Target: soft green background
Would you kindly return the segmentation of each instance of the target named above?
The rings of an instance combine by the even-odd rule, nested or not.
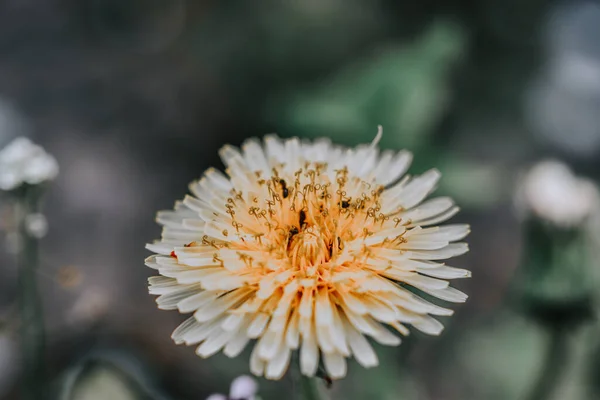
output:
[[[195,357],[193,349],[174,346],[169,335],[183,317],[174,312],[159,311],[146,291],[145,244],[160,235],[153,214],[183,197],[187,184],[211,165],[221,167],[216,150],[225,143],[240,144],[245,138],[277,131],[281,136],[328,137],[347,146],[371,141],[382,124],[382,147],[411,150],[416,157],[409,173],[420,173],[435,166],[444,174],[438,193],[453,196],[463,211],[453,220],[472,224],[471,252],[450,263],[473,270],[473,278],[455,283],[471,297],[451,318],[445,318],[446,331],[438,339],[414,333],[397,349],[377,347],[382,367],[366,371],[351,361],[347,380],[335,383],[329,393],[332,399],[479,400],[526,400],[544,366],[551,329],[564,329],[568,356],[560,359],[554,399],[588,400],[600,397],[600,373],[595,274],[597,256],[586,253],[595,246],[576,239],[569,245],[551,228],[530,229],[518,220],[511,202],[518,172],[532,162],[550,156],[564,160],[580,174],[597,179],[600,95],[600,46],[600,10],[597,2],[533,0],[433,0],[421,2],[397,0],[258,0],[254,1],[178,0],[8,0],[0,6],[0,146],[19,134],[32,136],[58,158],[62,173],[47,194],[45,208],[51,231],[43,241],[39,283],[44,302],[48,342],[47,364],[56,393],[78,400],[202,399],[214,392],[227,392],[231,379],[248,372],[248,353],[232,361],[219,354],[206,361]],[[16,273],[11,255],[4,250],[4,261],[0,267],[0,315],[3,319],[0,347],[0,399],[18,399],[19,370],[14,309]],[[294,385],[287,377],[280,382],[259,381],[263,400],[290,398]],[[65,284],[65,271],[76,271],[74,284]],[[5,218],[1,229],[10,231],[10,222]]]

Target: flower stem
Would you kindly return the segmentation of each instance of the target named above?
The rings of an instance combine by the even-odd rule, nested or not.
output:
[[[308,377],[304,375],[300,374],[301,387],[302,393],[302,400],[321,400],[322,398],[319,391],[317,384],[318,378],[312,377]]]
[[[322,378],[314,377],[309,377],[302,374],[299,365],[299,356],[298,352],[294,352],[292,358],[291,376],[293,380],[294,399],[299,400],[324,400],[324,399],[319,390],[318,385],[318,380]]]
[[[568,353],[568,339],[564,328],[556,327],[551,330],[544,362],[538,378],[531,390],[527,398],[529,400],[549,400],[557,386],[562,368],[564,367],[566,358]]]
[[[38,262],[38,241],[27,233],[26,220],[27,216],[37,211],[38,205],[38,192],[32,187],[22,189],[16,205],[16,214],[20,239],[20,247],[18,256],[19,274],[19,282],[20,337],[23,362],[23,399],[34,400],[43,398],[45,378],[43,356],[44,358],[44,333],[42,307],[37,288],[36,273]]]

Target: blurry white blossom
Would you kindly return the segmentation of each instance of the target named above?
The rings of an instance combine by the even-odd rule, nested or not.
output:
[[[43,148],[33,143],[28,138],[20,137],[13,141],[0,151],[0,190],[13,190],[24,184],[36,185],[54,179],[58,173],[58,165],[54,157],[46,152]]]
[[[35,213],[26,216],[25,221],[25,228],[28,235],[34,238],[39,239],[45,236],[48,230],[48,223],[46,218],[43,214],[39,213]]]
[[[253,400],[257,399],[256,394],[258,390],[258,382],[249,376],[243,375],[235,379],[231,384],[229,396],[226,396],[222,394],[213,394],[209,396],[206,400]]]
[[[530,212],[541,218],[563,227],[571,227],[581,224],[597,210],[599,197],[598,189],[591,180],[575,176],[567,165],[555,160],[546,160],[535,165],[521,178],[516,197],[517,206],[521,211]]]

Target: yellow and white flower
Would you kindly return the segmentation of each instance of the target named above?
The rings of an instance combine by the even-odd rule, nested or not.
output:
[[[287,370],[293,350],[299,349],[301,372],[309,376],[315,375],[321,358],[329,376],[336,379],[346,375],[346,358],[352,356],[365,368],[376,366],[379,361],[366,336],[384,345],[396,346],[402,341],[393,331],[407,336],[409,324],[427,334],[438,335],[444,326],[430,315],[448,316],[454,312],[433,304],[412,293],[406,286],[450,302],[465,302],[467,295],[449,286],[448,279],[469,277],[469,271],[448,266],[438,261],[468,252],[467,243],[456,243],[470,233],[467,225],[435,226],[455,215],[458,209],[449,197],[425,199],[435,188],[441,174],[435,169],[413,178],[404,175],[413,159],[409,152],[378,151],[377,146],[381,131],[372,144],[349,148],[334,145],[325,138],[313,142],[266,136],[263,143],[255,139],[246,140],[241,150],[227,145],[219,153],[227,168],[226,175],[214,169],[207,170],[202,178],[190,185],[191,195],[176,203],[174,211],[159,211],[157,221],[164,226],[161,240],[147,246],[154,254],[145,263],[161,275],[149,278],[150,293],[157,295],[158,308],[194,314],[173,332],[172,337],[177,344],[197,345],[196,354],[208,357],[222,350],[229,357],[238,356],[252,339],[256,339],[250,360],[251,373],[271,379],[280,379]]]

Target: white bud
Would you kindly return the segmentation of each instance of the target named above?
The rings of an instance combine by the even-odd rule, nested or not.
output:
[[[20,137],[13,141],[0,151],[0,190],[11,190],[16,188],[25,183],[36,185],[54,179],[58,173],[58,165],[54,157],[49,154],[41,147],[32,143],[28,138]]]
[[[516,202],[521,211],[530,212],[557,225],[564,227],[572,227],[581,224],[597,210],[599,197],[596,185],[590,180],[576,177],[567,165],[558,161],[551,160],[541,162],[532,167],[524,176],[519,185],[517,192]]]
[[[257,381],[250,377],[246,375],[242,375],[237,378],[233,381],[231,385],[229,397],[233,399],[251,399],[255,395],[258,390],[258,386]]]

